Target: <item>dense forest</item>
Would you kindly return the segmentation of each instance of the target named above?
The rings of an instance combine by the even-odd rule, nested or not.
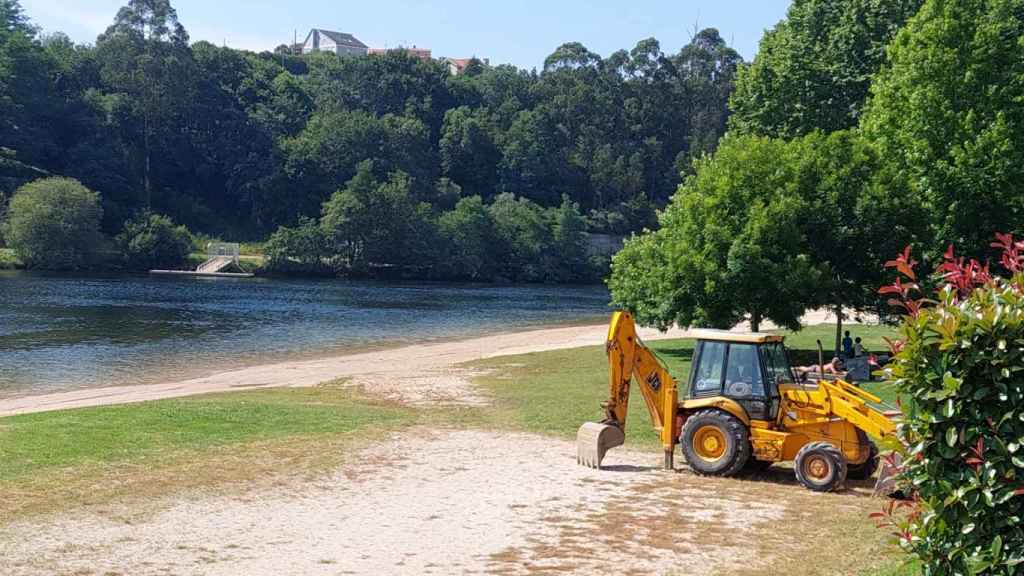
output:
[[[655,209],[665,204],[699,155],[711,151],[726,128],[728,103],[740,58],[712,28],[700,31],[679,51],[666,54],[654,38],[603,58],[575,42],[557,47],[538,72],[473,62],[464,73],[453,76],[442,62],[421,60],[401,51],[370,57],[340,57],[326,53],[294,56],[284,49],[258,54],[191,41],[167,0],[130,0],[93,45],[76,45],[60,33],[41,35],[15,0],[0,0],[0,194],[9,196],[23,183],[47,174],[73,178],[101,196],[103,233],[117,235],[132,217],[143,211],[161,214],[196,231],[235,240],[262,241],[281,226],[296,227],[325,215],[333,194],[349,187],[391,187],[408,196],[409,209],[437,222],[462,199],[478,197],[483,204],[525,202],[551,220],[563,204],[580,212],[584,231],[624,234],[655,224]],[[403,212],[386,201],[363,216],[372,220],[394,220],[387,212]],[[378,247],[378,258],[396,251],[399,245]]]
[[[793,325],[807,307],[877,307],[885,260],[909,244],[927,259],[940,260],[950,243],[969,256],[987,258],[995,231],[1020,233],[1024,222],[1024,93],[1024,0],[794,0],[785,18],[764,34],[753,62],[745,63],[713,28],[695,32],[690,43],[671,53],[652,38],[603,58],[575,42],[557,47],[538,72],[474,62],[462,74],[451,75],[445,65],[398,51],[379,56],[294,55],[286,47],[258,54],[190,41],[168,0],[130,0],[93,45],[76,45],[60,34],[41,35],[15,0],[0,0],[0,210],[0,234],[29,267],[78,268],[93,266],[88,252],[118,253],[119,265],[131,269],[183,260],[190,248],[190,233],[261,244],[268,270],[279,272],[510,281],[591,281],[607,275],[607,264],[588,250],[589,234],[637,235],[616,258],[609,281],[615,303],[635,311],[646,324],[731,324],[743,318]],[[85,232],[68,236],[70,221]]]
[[[809,307],[885,311],[889,295],[879,294],[879,287],[890,282],[895,255],[903,253],[903,266],[919,258],[954,275],[975,257],[980,263],[971,274],[988,275],[986,261],[1000,259],[993,247],[997,233],[1024,233],[1024,17],[1024,0],[794,0],[785,19],[763,36],[754,62],[739,67],[730,106],[729,130],[712,154],[700,159],[661,214],[657,229],[635,236],[615,257],[609,283],[615,303],[636,312],[642,322],[660,326],[697,324],[728,327],[747,319],[755,328],[766,320],[795,329]],[[925,290],[951,279],[923,277],[916,281]]]

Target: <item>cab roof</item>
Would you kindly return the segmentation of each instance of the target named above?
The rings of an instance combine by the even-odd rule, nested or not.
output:
[[[785,337],[779,334],[744,332],[733,332],[725,330],[707,329],[692,329],[688,331],[688,337],[700,340],[705,340],[748,343],[761,344],[771,342],[783,342]]]

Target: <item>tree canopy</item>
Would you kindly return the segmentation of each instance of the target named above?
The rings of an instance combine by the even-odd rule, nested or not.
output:
[[[77,46],[62,36],[38,38],[16,0],[3,0],[0,7],[0,144],[0,183],[7,194],[24,181],[14,163],[78,179],[102,195],[105,233],[114,235],[139,210],[153,210],[200,232],[258,241],[281,226],[320,216],[321,204],[356,175],[359,163],[371,160],[380,179],[393,172],[404,172],[411,197],[440,212],[452,208],[459,199],[445,195],[456,189],[489,203],[506,192],[548,208],[560,207],[564,195],[580,207],[589,231],[623,233],[651,224],[655,208],[665,204],[693,159],[712,149],[724,131],[733,76],[740,59],[713,28],[704,30],[673,54],[652,38],[603,58],[576,42],[557,47],[540,72],[477,63],[453,77],[444,64],[397,51],[378,56],[341,58],[329,53],[297,55],[288,50],[255,54],[200,42],[192,44],[169,0],[128,0],[93,46]]]
[[[917,12],[924,0],[793,0],[785,19],[766,33],[760,42],[758,53],[753,62],[740,68],[731,102],[731,127],[736,131],[777,137],[801,136],[816,130],[830,132],[857,126],[874,75],[886,62],[886,47],[904,23]]]
[[[82,268],[95,256],[100,243],[99,226],[102,213],[98,194],[70,178],[48,178],[34,181],[19,188],[10,201],[7,218],[0,229],[7,243],[24,263],[31,268],[69,270]]]
[[[968,255],[986,257],[994,231],[1021,233],[1024,228],[1024,80],[1024,0],[929,0],[890,46],[891,62],[877,77],[864,123],[865,130],[883,156],[890,159],[920,206],[928,207],[931,242],[925,245],[935,257],[951,242]]]

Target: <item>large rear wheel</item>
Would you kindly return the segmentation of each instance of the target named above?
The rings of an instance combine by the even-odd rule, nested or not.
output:
[[[796,479],[808,489],[819,492],[827,492],[841,489],[847,477],[847,464],[841,451],[833,445],[827,442],[811,442],[802,447],[794,460]]]
[[[732,415],[719,410],[702,410],[687,418],[682,432],[681,447],[688,464],[698,475],[731,476],[740,472],[750,459],[751,449],[747,427],[739,420]]]

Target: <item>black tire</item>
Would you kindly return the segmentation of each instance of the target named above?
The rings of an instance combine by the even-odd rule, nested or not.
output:
[[[841,451],[833,445],[827,442],[811,442],[802,447],[798,453],[794,462],[795,473],[798,481],[807,488],[813,491],[822,492],[836,491],[842,488],[845,482],[848,470],[846,461]]]
[[[847,477],[856,480],[867,480],[874,476],[879,466],[880,462],[879,451],[877,447],[862,431],[858,431],[858,436],[861,442],[869,444],[869,457],[864,463],[855,465],[848,465]]]
[[[723,411],[713,409],[699,411],[687,419],[682,432],[680,445],[690,468],[699,475],[720,476],[732,476],[740,473],[750,458],[751,448],[748,429],[739,419]],[[715,436],[716,441],[722,441],[721,455],[714,458],[705,457],[699,453],[704,450],[695,448],[694,444],[697,433]]]

